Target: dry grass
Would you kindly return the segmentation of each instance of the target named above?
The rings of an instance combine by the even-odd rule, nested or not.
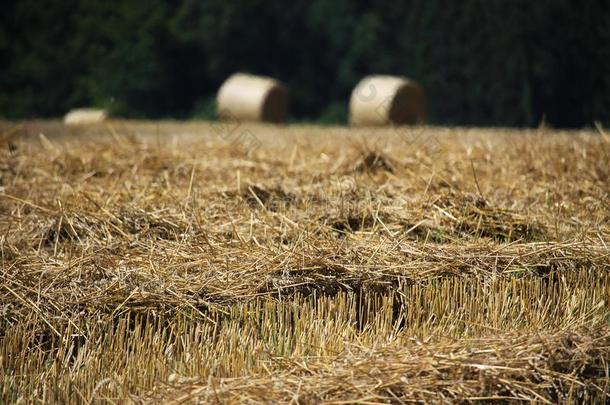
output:
[[[236,128],[213,124],[115,122],[81,129],[48,122],[0,123],[0,239],[2,281],[0,285],[0,394],[3,402],[299,402],[453,402],[463,400],[565,402],[606,402],[609,395],[610,321],[610,166],[610,142],[596,133],[429,128],[412,130],[282,127],[236,124]]]

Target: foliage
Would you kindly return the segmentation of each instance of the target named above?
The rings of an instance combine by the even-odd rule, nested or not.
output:
[[[364,75],[372,73],[400,74],[414,78],[424,85],[430,101],[430,120],[434,123],[533,126],[544,118],[549,124],[567,127],[589,125],[595,120],[610,122],[610,76],[607,65],[610,55],[610,5],[603,0],[581,3],[568,0],[538,1],[517,0],[512,2],[471,0],[449,3],[438,0],[379,1],[372,4],[355,0],[320,1],[293,0],[289,6],[279,1],[178,0],[174,2],[130,0],[120,1],[83,0],[79,1],[25,0],[4,5],[0,23],[0,114],[8,118],[61,115],[71,107],[87,105],[106,106],[121,116],[148,117],[186,117],[195,115],[202,102],[211,98],[224,79],[236,70],[278,77],[291,87],[293,120],[318,119],[324,122],[346,121],[347,108],[336,107],[340,104],[346,105],[352,88]]]

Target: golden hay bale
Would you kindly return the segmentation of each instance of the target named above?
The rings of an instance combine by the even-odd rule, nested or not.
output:
[[[97,109],[83,108],[78,109],[74,109],[70,111],[65,115],[64,119],[64,123],[70,125],[89,124],[98,123],[104,121],[108,118],[108,114],[105,110]]]
[[[375,75],[366,77],[357,84],[352,93],[350,101],[350,120],[352,125],[365,125],[412,124],[423,123],[425,116],[425,97],[422,88],[415,82],[404,77]]]
[[[220,88],[217,97],[218,115],[220,119],[251,121],[285,122],[288,111],[288,89],[276,79],[240,73],[236,73],[227,79]]]

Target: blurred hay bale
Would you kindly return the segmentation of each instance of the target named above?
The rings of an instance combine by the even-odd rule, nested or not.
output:
[[[68,125],[79,125],[92,124],[101,122],[105,121],[108,117],[107,111],[100,109],[80,108],[71,110],[64,116],[64,123]]]
[[[236,73],[228,78],[223,84],[219,90],[217,98],[218,113],[219,119],[224,120],[261,121],[280,123],[285,121],[288,111],[288,89],[281,83],[275,79],[241,73]]]
[[[423,123],[425,116],[425,98],[423,90],[418,84],[411,80],[403,77],[374,75],[366,77],[357,84],[352,93],[350,101],[350,124],[363,126],[370,125],[408,124],[410,125]]]

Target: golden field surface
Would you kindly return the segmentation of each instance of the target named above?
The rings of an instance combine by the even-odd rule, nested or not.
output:
[[[256,125],[241,123],[202,123],[113,121],[83,128],[42,121],[0,124],[0,402],[5,403],[437,403],[475,402],[608,403],[610,396],[610,138],[602,129],[568,132],[543,128],[524,130],[428,127],[406,128],[361,128]]]

